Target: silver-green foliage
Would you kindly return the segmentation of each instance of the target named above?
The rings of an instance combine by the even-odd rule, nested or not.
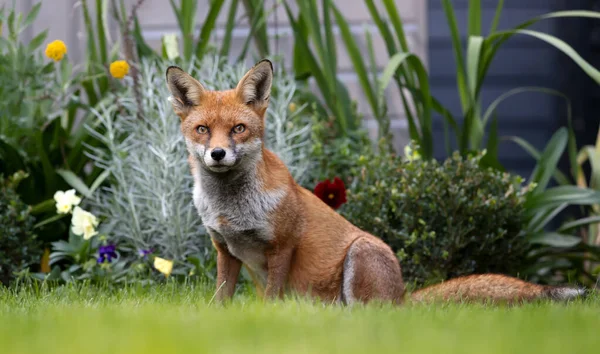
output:
[[[190,255],[205,256],[210,252],[209,242],[192,202],[192,180],[187,161],[187,154],[180,128],[179,119],[173,112],[168,99],[169,93],[165,83],[164,73],[169,64],[144,61],[140,67],[140,79],[141,105],[136,100],[131,84],[125,93],[116,97],[114,105],[101,105],[95,114],[100,124],[90,131],[106,146],[108,152],[90,147],[91,154],[98,165],[111,171],[111,185],[97,191],[91,203],[96,214],[104,218],[101,230],[122,250],[151,249],[159,256],[174,259],[183,260]],[[288,108],[293,99],[296,88],[293,78],[276,71],[272,97],[267,117],[266,144],[286,162],[295,178],[302,181],[309,166],[311,120],[298,109],[292,115]],[[209,89],[228,89],[234,87],[248,68],[241,66],[228,66],[218,59],[207,57],[200,62],[192,62],[182,68],[197,78]],[[138,107],[142,107],[143,115],[140,119],[137,115]]]

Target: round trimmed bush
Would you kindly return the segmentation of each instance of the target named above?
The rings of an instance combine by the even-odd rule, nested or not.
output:
[[[488,168],[479,167],[482,153],[464,158],[458,152],[442,163],[432,160],[426,162],[409,152],[407,160],[388,154],[358,158],[357,166],[353,172],[356,177],[348,191],[347,204],[343,206],[341,213],[357,226],[381,238],[393,248],[400,260],[405,281],[418,285],[435,282],[462,275],[489,272],[515,275],[523,265],[528,248],[528,244],[522,235],[525,196],[531,188],[522,186],[522,178]]]

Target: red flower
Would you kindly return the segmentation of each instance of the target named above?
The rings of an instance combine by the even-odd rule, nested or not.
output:
[[[321,199],[321,200],[334,209],[338,209],[341,205],[347,202],[346,197],[346,189],[343,181],[339,178],[335,176],[333,183],[328,180],[326,180],[317,184],[314,190],[314,194]]]

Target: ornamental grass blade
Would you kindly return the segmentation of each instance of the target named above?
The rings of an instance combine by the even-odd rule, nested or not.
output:
[[[378,97],[382,97],[384,94],[383,90],[385,90],[399,67],[405,62],[410,62],[411,66],[417,75],[420,90],[422,95],[423,115],[419,117],[420,134],[418,131],[415,122],[409,121],[409,130],[411,138],[419,143],[421,155],[426,159],[433,158],[433,149],[432,126],[431,120],[432,100],[427,73],[420,59],[415,55],[411,53],[399,53],[391,57],[380,78]]]
[[[557,165],[560,158],[564,152],[568,141],[568,131],[563,127],[554,134],[543,151],[529,181],[536,183],[538,185],[533,192],[534,195],[541,193],[546,189],[551,177],[557,169]]]
[[[555,232],[550,232],[548,233],[542,233],[534,235],[529,239],[529,242],[535,244],[540,244],[554,247],[567,248],[572,247],[582,242],[581,238],[570,235],[563,234]]]
[[[213,0],[210,4],[208,13],[206,17],[202,26],[199,38],[197,44],[196,48],[195,53],[197,59],[201,59],[205,54],[207,49],[210,42],[210,37],[216,27],[216,21],[223,7],[225,0]]]

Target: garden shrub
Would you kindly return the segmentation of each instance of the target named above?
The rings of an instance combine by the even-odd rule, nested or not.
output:
[[[420,285],[468,274],[489,272],[515,275],[523,264],[529,246],[521,231],[524,225],[524,201],[530,187],[522,187],[522,178],[488,168],[481,168],[479,163],[484,153],[463,157],[456,153],[442,163],[432,160],[422,160],[410,151],[406,159],[390,154],[360,156],[354,174],[358,177],[350,187],[342,213],[357,226],[381,238],[393,248],[401,263],[406,282]]]
[[[30,207],[23,202],[18,195],[15,190],[18,184],[26,175],[22,173],[17,173],[6,179],[0,174],[0,283],[7,285],[14,276],[14,273],[22,270],[35,263],[39,263],[42,252],[41,246],[34,232],[34,227],[35,219],[30,213]]]

